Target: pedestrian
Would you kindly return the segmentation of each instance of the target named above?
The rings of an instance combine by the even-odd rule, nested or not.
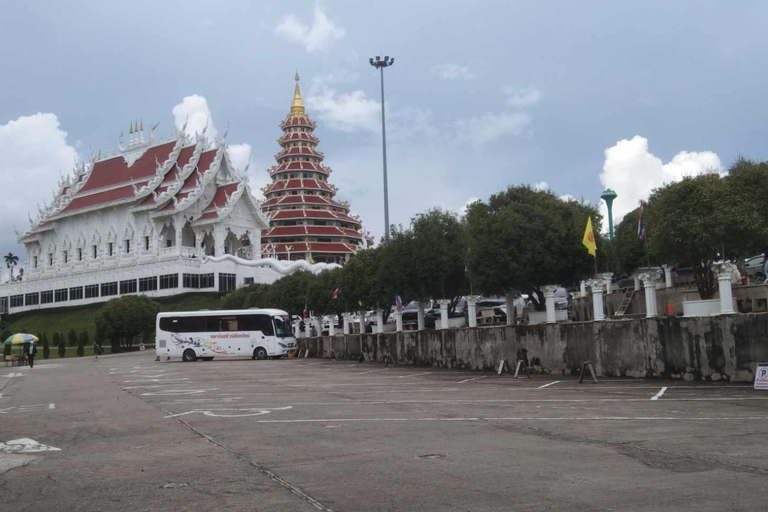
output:
[[[37,352],[37,351],[36,347],[34,343],[30,343],[27,355],[28,355],[29,364],[30,368],[33,368],[34,364],[34,358]]]
[[[94,340],[93,347],[94,360],[98,361],[98,356],[101,351],[101,347],[100,346],[96,340]]]

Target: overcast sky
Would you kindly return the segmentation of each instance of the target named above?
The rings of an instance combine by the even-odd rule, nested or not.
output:
[[[637,2],[390,1],[378,4],[352,1],[237,2],[147,2],[52,2],[0,0],[0,251],[17,250],[13,228],[27,229],[27,211],[36,212],[36,202],[48,201],[60,175],[94,151],[115,152],[119,133],[134,119],[160,123],[157,133],[168,136],[189,115],[189,130],[202,130],[207,117],[220,135],[228,128],[234,159],[242,166],[251,157],[250,175],[257,194],[279,148],[275,141],[292,99],[294,73],[298,68],[308,113],[318,122],[318,135],[341,200],[347,200],[378,240],[383,232],[379,76],[367,61],[370,56],[388,54],[397,60],[386,73],[390,214],[392,224],[405,224],[415,214],[437,205],[459,211],[471,198],[484,198],[513,184],[527,184],[596,203],[606,185],[617,191],[617,221],[655,187],[687,174],[726,169],[738,155],[767,160],[765,99],[768,2],[653,1]]]

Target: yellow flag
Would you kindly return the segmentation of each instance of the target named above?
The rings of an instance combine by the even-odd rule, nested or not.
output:
[[[596,246],[595,238],[592,226],[591,217],[588,217],[588,219],[583,238],[582,243],[587,248],[590,255],[596,256],[597,247]]]

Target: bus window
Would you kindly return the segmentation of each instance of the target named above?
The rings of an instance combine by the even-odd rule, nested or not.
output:
[[[270,317],[267,315],[239,315],[238,320],[240,325],[240,329],[246,331],[259,331],[266,336],[270,336],[273,335],[273,330]]]
[[[290,323],[288,323],[287,318],[284,318],[276,316],[274,320],[276,335],[281,338],[291,336],[293,335],[292,331],[290,327]]]
[[[197,332],[201,332],[206,330],[203,318],[189,317],[165,317],[160,319],[160,329],[167,332],[182,333]]]
[[[220,317],[219,327],[219,331],[225,332],[230,331],[238,331],[238,317],[230,316],[228,317]]]

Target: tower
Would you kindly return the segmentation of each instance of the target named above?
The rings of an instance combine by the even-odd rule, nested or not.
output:
[[[609,188],[601,194],[601,198],[605,201],[607,205],[609,226],[609,239],[613,241],[614,235],[613,223],[612,210],[612,204],[614,200],[617,196],[616,192]]]
[[[316,123],[310,119],[305,110],[299,84],[299,76],[297,71],[295,78],[294,94],[289,113],[279,126],[284,133],[277,141],[282,149],[275,157],[277,164],[268,169],[272,182],[263,189],[266,199],[262,206],[263,210],[270,218],[270,228],[262,233],[262,254],[266,257],[295,260],[302,259],[318,262],[344,263],[352,253],[365,246],[366,241],[359,218],[350,216],[350,206],[345,202],[339,202],[334,199],[338,189],[327,180],[333,170],[322,164],[325,155],[316,149],[320,141],[314,134]]]

